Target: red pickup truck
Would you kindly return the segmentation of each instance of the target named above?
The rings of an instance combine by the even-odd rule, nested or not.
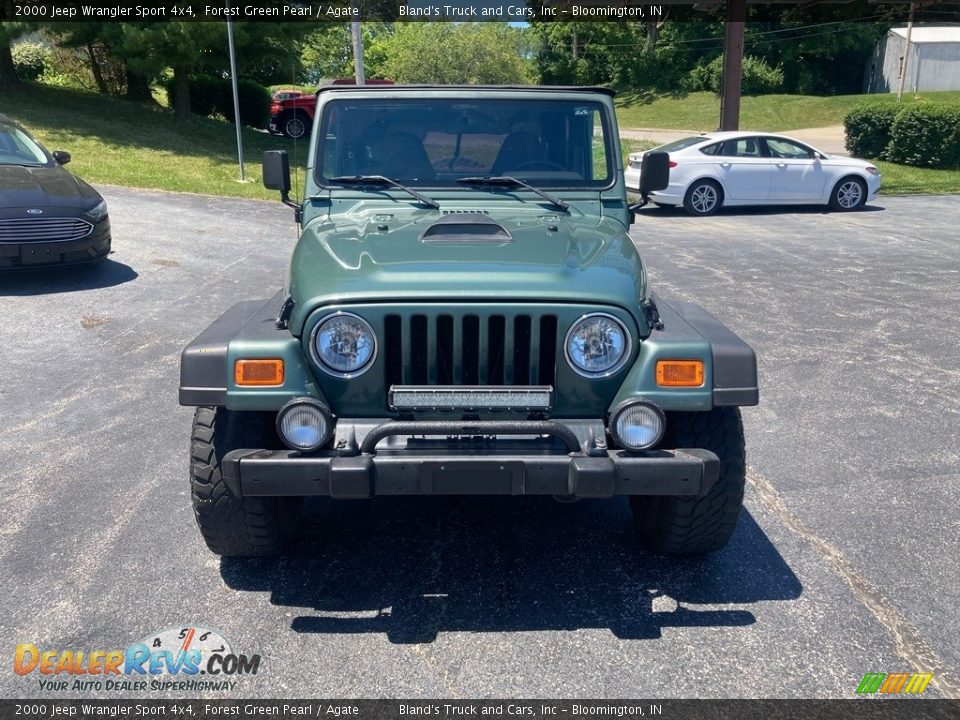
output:
[[[300,138],[308,136],[312,127],[316,106],[316,94],[302,94],[284,99],[275,96],[271,106],[271,115],[268,127],[270,133],[278,133],[290,138]],[[381,79],[367,79],[365,83],[371,85],[381,85],[394,84],[393,80]],[[355,80],[351,78],[342,78],[332,81],[332,85],[355,85]]]

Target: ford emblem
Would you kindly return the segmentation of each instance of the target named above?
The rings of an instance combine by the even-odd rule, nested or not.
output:
[[[26,212],[29,214],[36,215],[41,214],[44,212],[40,209],[33,208],[35,209],[28,209]]]

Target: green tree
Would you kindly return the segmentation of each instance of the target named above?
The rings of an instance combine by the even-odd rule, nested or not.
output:
[[[31,31],[33,24],[21,22],[0,22],[0,86],[10,87],[16,85],[19,81],[16,72],[11,51],[11,43],[19,37]]]
[[[191,111],[189,77],[191,72],[212,52],[211,48],[225,41],[225,23],[177,21],[158,23],[122,23],[120,36],[111,49],[126,61],[127,65],[135,72],[150,77],[157,77],[167,66],[173,69],[174,96],[174,112],[180,119],[190,118]]]
[[[784,11],[786,22],[768,23],[748,23],[745,44],[745,53],[765,60],[772,67],[781,66],[785,74],[784,88],[787,92],[810,94],[861,93],[864,66],[877,41],[890,28],[889,24],[845,21],[843,9],[825,5],[820,9],[824,19],[812,28],[809,20],[789,21],[792,10]]]
[[[354,76],[354,64],[349,23],[320,23],[318,27],[312,31],[303,39],[301,57],[305,82],[315,84],[324,79],[333,79]],[[364,48],[366,76],[379,78],[385,61],[384,51],[385,45],[380,39],[393,34],[393,24],[364,21],[361,26]]]
[[[128,98],[142,100],[150,98],[149,78],[134,74],[114,49],[123,41],[123,23],[71,22],[47,23],[43,33],[62,51],[73,51],[79,65],[88,69],[99,92],[105,94],[118,94],[125,93]]]
[[[372,73],[403,83],[470,84],[522,84],[531,81],[532,74],[529,59],[529,50],[523,29],[496,22],[466,23],[432,22],[428,23],[397,23],[392,34],[382,34],[371,42],[368,63]]]

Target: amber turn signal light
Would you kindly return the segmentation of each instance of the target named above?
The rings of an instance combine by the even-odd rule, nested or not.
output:
[[[280,359],[242,359],[235,362],[235,384],[239,386],[278,386],[284,383],[284,361]]]
[[[656,381],[658,386],[665,387],[698,387],[704,384],[704,371],[703,362],[698,360],[661,360],[656,363]]]

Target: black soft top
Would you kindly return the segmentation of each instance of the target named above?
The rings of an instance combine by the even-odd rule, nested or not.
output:
[[[602,87],[580,86],[517,85],[444,85],[422,84],[382,84],[378,83],[360,86],[343,84],[325,86],[318,89],[316,94],[338,91],[350,91],[362,88],[365,91],[392,91],[455,90],[484,91],[482,90],[513,91],[567,92],[576,93],[598,93],[613,97],[617,94],[613,89]]]

